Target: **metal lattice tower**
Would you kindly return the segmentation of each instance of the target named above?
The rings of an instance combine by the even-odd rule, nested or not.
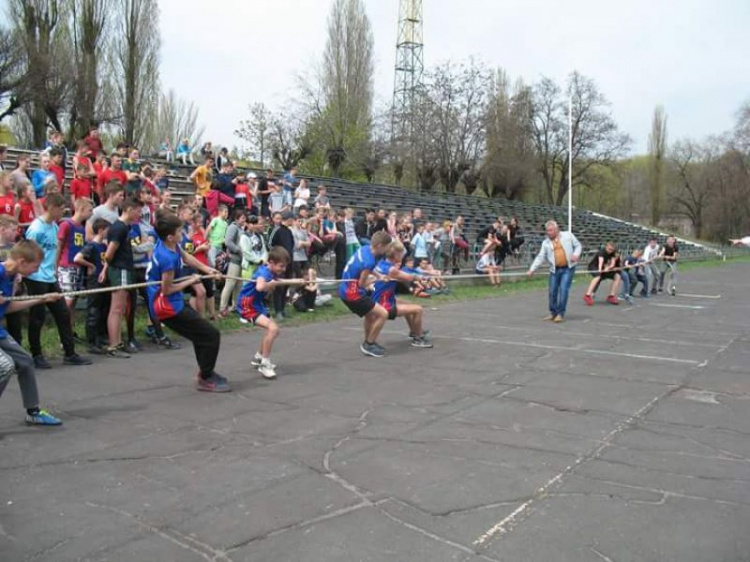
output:
[[[411,130],[411,113],[414,101],[421,82],[424,65],[423,58],[423,22],[422,17],[423,0],[400,0],[398,30],[393,102],[393,135],[395,140],[402,140],[410,136]]]

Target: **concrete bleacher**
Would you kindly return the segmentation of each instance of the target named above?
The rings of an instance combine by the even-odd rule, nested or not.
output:
[[[298,177],[307,179],[313,195],[319,185],[326,185],[333,206],[337,208],[352,207],[361,215],[367,208],[384,208],[398,212],[421,208],[426,219],[435,222],[454,219],[461,214],[466,222],[466,235],[471,244],[475,242],[477,231],[489,224],[498,216],[517,217],[526,240],[525,251],[527,256],[537,250],[544,236],[544,223],[553,218],[564,228],[567,223],[567,209],[562,207],[526,204],[522,202],[445,193],[419,193],[399,187],[381,184],[364,184],[338,178],[328,178],[300,174]],[[574,209],[573,214],[573,230],[584,246],[587,254],[596,252],[605,241],[612,240],[625,252],[645,246],[650,237],[656,237],[662,245],[668,235],[639,225],[581,209]],[[156,166],[167,166],[170,171],[170,188],[176,201],[194,193],[194,187],[187,179],[193,168],[155,158],[147,159]],[[680,239],[679,246],[682,255],[688,257],[705,257],[720,254],[715,248]],[[6,167],[10,169],[21,150],[10,148],[7,153]],[[265,171],[254,169],[241,169],[243,173],[254,171],[260,176]],[[37,162],[37,152],[31,152],[33,167]],[[72,169],[69,161],[67,182],[71,179]]]

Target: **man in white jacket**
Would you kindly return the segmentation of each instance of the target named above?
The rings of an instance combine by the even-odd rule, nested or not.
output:
[[[527,273],[530,278],[545,261],[549,266],[549,308],[550,314],[544,319],[559,323],[564,321],[566,311],[569,292],[575,273],[575,268],[580,258],[582,246],[572,232],[561,232],[558,225],[555,221],[551,220],[545,224],[548,238],[544,240],[538,254]]]
[[[645,269],[648,287],[646,293],[657,294],[657,284],[660,277],[660,271],[657,263],[656,262],[660,253],[660,247],[656,238],[651,238],[648,245],[644,249],[642,259],[646,262]]]
[[[743,246],[750,247],[750,236],[746,236],[746,237],[739,239],[730,239],[730,242],[735,246]]]

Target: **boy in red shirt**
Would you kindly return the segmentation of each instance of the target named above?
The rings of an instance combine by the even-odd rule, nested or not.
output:
[[[0,170],[0,214],[14,216],[15,198],[11,186],[12,182],[11,177],[9,172]]]
[[[210,244],[206,237],[206,232],[204,228],[202,218],[199,213],[195,213],[193,218],[191,238],[193,245],[193,256],[202,264],[209,268],[208,251],[210,248]],[[214,280],[210,278],[204,278],[202,282],[205,288],[207,306],[209,314],[209,317],[212,321],[216,319],[215,295]]]
[[[121,186],[125,186],[128,180],[126,173],[121,169],[122,159],[120,155],[114,152],[111,156],[111,164],[109,168],[103,170],[100,176],[100,181],[101,185],[106,186],[113,180],[119,182]]]
[[[43,210],[35,194],[35,190],[30,182],[21,186],[18,190],[18,201],[15,205],[14,210],[14,216],[19,225],[19,236],[23,237],[27,228],[36,217],[43,215]]]
[[[64,161],[63,163],[64,154],[62,150],[54,146],[49,152],[51,163],[49,169],[49,171],[53,173],[57,181],[58,186],[61,193],[63,190],[65,178]]]
[[[91,200],[92,188],[90,177],[88,173],[89,171],[86,165],[79,163],[76,167],[75,172],[75,176],[70,185],[71,204],[75,205],[75,202],[79,199]]]

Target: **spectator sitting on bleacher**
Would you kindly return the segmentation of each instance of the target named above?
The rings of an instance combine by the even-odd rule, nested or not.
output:
[[[93,160],[96,160],[99,154],[104,152],[104,148],[101,140],[99,136],[99,131],[97,126],[91,126],[89,133],[83,140],[89,148],[90,156]]]
[[[32,175],[32,181],[37,199],[45,196],[45,188],[50,178],[54,179],[55,178],[54,174],[50,171],[51,161],[49,155],[42,155],[40,158],[40,168],[34,171]]]
[[[521,234],[521,229],[519,225],[518,220],[514,215],[510,220],[508,227],[510,245],[510,249],[513,253],[517,253],[520,248],[525,242],[525,238]]]
[[[167,162],[172,162],[174,159],[174,153],[172,149],[171,143],[169,139],[165,139],[161,144],[159,149],[158,156],[161,158],[166,159]]]
[[[176,156],[185,166],[189,163],[194,166],[195,164],[194,158],[191,150],[190,145],[189,139],[185,138],[177,147]]]
[[[320,208],[324,208],[326,209],[330,208],[330,199],[327,194],[327,188],[323,185],[319,185],[317,191],[317,195],[314,200],[314,205],[316,210]]]
[[[212,178],[214,162],[213,156],[207,156],[203,165],[197,167],[191,174],[188,179],[195,184],[196,189],[196,193],[205,197],[211,188],[212,184]]]
[[[215,165],[217,173],[221,173],[225,166],[231,163],[231,161],[229,157],[228,150],[226,147],[221,148],[221,149],[216,157]]]
[[[311,195],[309,187],[306,179],[301,179],[299,184],[294,193],[294,202],[293,209],[295,214],[298,214],[298,211],[301,206],[307,206]]]
[[[213,166],[214,154],[212,144],[209,140],[203,144],[200,150],[201,155],[206,161],[210,157],[212,160],[212,164]]]
[[[154,171],[154,175],[152,179],[153,182],[159,190],[160,192],[165,190],[169,188],[169,179],[167,175],[167,169],[164,167],[159,167]]]
[[[18,156],[15,169],[10,174],[13,190],[17,193],[19,188],[24,185],[32,183],[29,173],[30,156],[26,154],[22,154]]]
[[[488,239],[491,235],[498,236],[500,232],[502,225],[498,217],[492,224],[483,228],[478,232],[477,237],[477,244],[484,246]]]

